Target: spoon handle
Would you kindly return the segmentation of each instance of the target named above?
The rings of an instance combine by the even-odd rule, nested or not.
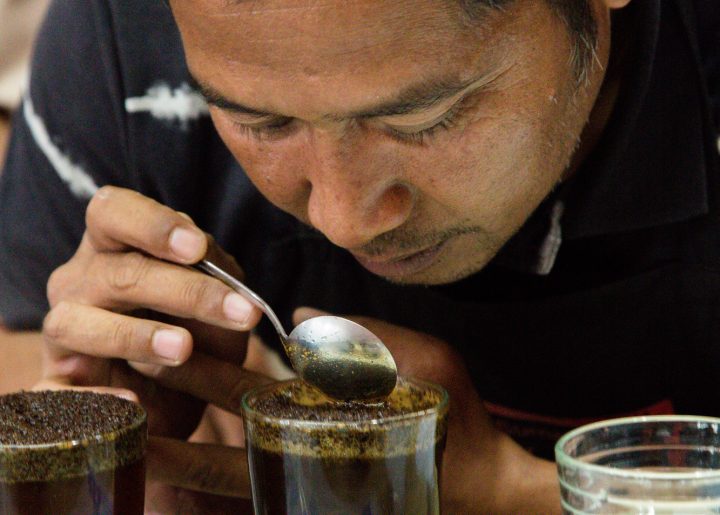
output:
[[[282,339],[284,344],[288,337],[278,318],[270,306],[257,294],[237,279],[213,263],[207,260],[203,260],[190,266],[219,280],[240,294],[264,312],[267,317],[268,317]]]

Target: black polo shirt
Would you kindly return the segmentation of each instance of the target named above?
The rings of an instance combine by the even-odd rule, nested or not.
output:
[[[287,327],[294,307],[305,304],[334,312],[372,316],[438,336],[458,348],[487,407],[502,428],[540,455],[550,456],[553,442],[562,432],[585,421],[635,413],[688,412],[720,415],[720,390],[714,387],[720,372],[720,211],[717,198],[719,173],[717,141],[718,99],[720,95],[720,18],[714,0],[635,0],[612,20],[627,50],[620,96],[600,142],[572,178],[555,190],[486,269],[456,284],[434,287],[397,286],[368,273],[347,253],[263,200],[216,135],[199,94],[192,90],[173,18],[160,0],[66,0],[53,5],[37,46],[30,91],[16,120],[6,168],[0,182],[0,313],[9,328],[38,328],[46,311],[45,284],[51,271],[71,257],[82,235],[86,202],[99,185],[112,184],[132,188],[188,213],[239,260],[251,285],[273,305]],[[277,342],[265,322],[258,331],[270,345]]]

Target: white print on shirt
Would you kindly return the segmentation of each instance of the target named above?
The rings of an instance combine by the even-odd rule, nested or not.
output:
[[[98,188],[91,176],[81,167],[73,163],[70,158],[62,153],[52,140],[42,119],[35,112],[33,103],[29,97],[25,97],[23,101],[23,114],[32,135],[37,145],[44,154],[62,181],[66,183],[73,194],[77,197],[83,199],[88,199],[94,195]]]
[[[201,116],[205,116],[209,114],[208,106],[201,94],[190,87],[186,82],[179,87],[172,90],[167,83],[160,83],[149,88],[144,96],[126,98],[125,103],[125,108],[128,113],[134,113],[149,112],[154,118],[164,121],[178,121],[182,129],[186,130],[189,122],[197,120]]]
[[[539,259],[534,271],[540,275],[547,275],[551,272],[560,249],[562,242],[562,231],[561,220],[564,210],[564,203],[558,200],[554,205],[551,214],[550,229],[539,250]]]

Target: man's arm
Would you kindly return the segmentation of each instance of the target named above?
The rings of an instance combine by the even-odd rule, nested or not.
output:
[[[42,372],[42,335],[38,332],[13,332],[0,327],[0,394],[30,388],[41,379]]]

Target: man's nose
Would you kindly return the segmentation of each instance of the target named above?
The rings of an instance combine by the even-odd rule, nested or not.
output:
[[[316,135],[313,142],[313,160],[305,175],[311,186],[307,209],[310,223],[336,245],[349,249],[358,248],[368,243],[378,236],[404,224],[410,216],[414,205],[414,193],[410,185],[404,182],[398,163],[378,146],[358,135],[354,137],[342,136],[327,133]]]

